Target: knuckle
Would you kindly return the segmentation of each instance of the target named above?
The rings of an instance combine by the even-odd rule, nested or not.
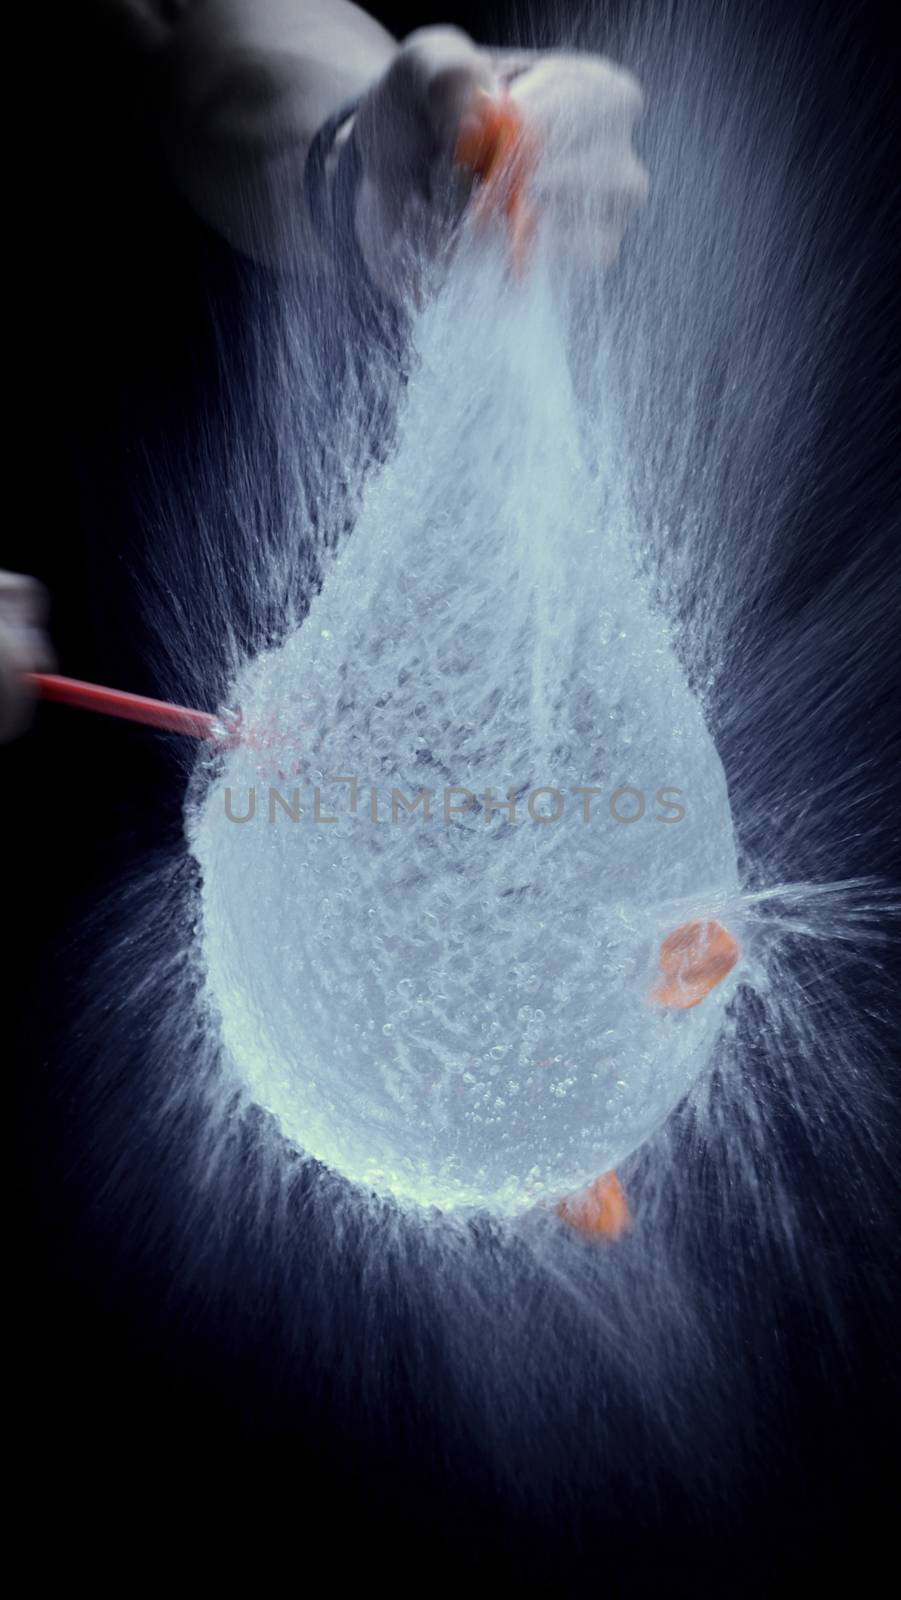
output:
[[[491,79],[490,70],[477,61],[470,61],[445,64],[433,77],[429,85],[429,107],[434,121],[440,128],[456,123],[463,114],[471,97],[476,89],[490,87]]]
[[[424,90],[436,75],[446,69],[457,67],[478,58],[479,52],[468,35],[455,27],[431,27],[417,30],[404,42],[391,69],[407,75]]]

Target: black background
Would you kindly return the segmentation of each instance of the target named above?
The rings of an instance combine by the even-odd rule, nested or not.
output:
[[[265,1583],[284,1560],[282,1579],[305,1585],[326,1523],[338,1523],[337,1573],[323,1572],[322,1588],[340,1586],[348,1576],[429,1592],[449,1575],[529,1589],[549,1577],[496,1540],[491,1509],[461,1484],[458,1503],[434,1503],[417,1491],[413,1467],[349,1452],[318,1418],[280,1434],[229,1393],[214,1363],[200,1372],[191,1338],[150,1339],[133,1298],[106,1282],[86,1246],[73,1247],[46,1122],[65,1130],[66,1100],[47,1113],[58,1041],[77,1007],[78,971],[68,933],[129,860],[179,829],[181,773],[166,744],[143,731],[45,707],[28,739],[0,752],[8,1028],[9,1142],[18,1153],[8,1207],[9,1245],[18,1263],[13,1315],[20,1340],[7,1376],[18,1413],[16,1475],[50,1554],[92,1569],[114,1556],[114,1576],[127,1588],[160,1559],[164,1581],[211,1580],[249,1539],[259,1569],[247,1581]],[[62,672],[152,693],[139,617],[127,577],[148,535],[129,495],[138,440],[153,436],[161,410],[175,427],[200,365],[210,254],[141,137],[132,72],[120,40],[86,8],[69,7],[23,44],[23,116],[28,197],[12,246],[25,270],[28,347],[20,394],[25,448],[12,459],[2,565],[42,576],[52,594],[52,631]],[[832,1575],[863,1590],[886,1558],[891,1582],[899,1479],[896,1423],[884,1328],[870,1335],[863,1317],[855,1333],[853,1393],[836,1392],[824,1417],[822,1389],[798,1374],[797,1404],[788,1425],[801,1432],[808,1513],[800,1522],[771,1492],[763,1459],[756,1489],[726,1526],[675,1503],[607,1530],[596,1564],[581,1576],[587,1592],[775,1593],[790,1582],[801,1590]],[[824,119],[866,91],[869,71],[882,71],[892,45],[888,8],[863,3],[852,12],[857,53],[844,78],[821,85]],[[503,35],[481,7],[423,4],[414,10],[380,5],[375,12],[398,35],[423,22],[455,21],[479,38]],[[888,106],[884,144],[860,176],[876,203],[899,165]],[[812,36],[848,11],[805,0]],[[100,795],[94,775],[110,773],[114,780]],[[885,323],[878,347],[898,335]],[[836,1471],[844,1451],[851,1470]]]

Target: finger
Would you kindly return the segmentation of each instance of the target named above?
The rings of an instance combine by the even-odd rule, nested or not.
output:
[[[550,57],[540,59],[533,67],[513,80],[509,90],[521,105],[525,115],[546,133],[553,131],[555,144],[560,151],[569,147],[594,143],[602,136],[620,135],[628,139],[643,108],[643,96],[636,79],[603,61]]]
[[[604,57],[574,53],[537,55],[529,70],[529,88],[559,84],[565,85],[568,95],[578,99],[589,97],[596,101],[600,99],[613,110],[621,109],[636,117],[642,113],[644,98],[640,83],[628,70]]]
[[[474,97],[480,94],[493,96],[498,88],[497,81],[489,64],[479,60],[444,67],[432,78],[428,91],[428,111],[433,131],[440,144],[449,148],[456,137],[461,123],[467,116]]]
[[[18,651],[14,634],[0,623],[0,741],[4,742],[20,734],[30,723],[33,700],[33,695],[23,677],[22,659]]]
[[[502,84],[509,85],[515,79],[531,69],[536,63],[538,56],[536,51],[490,51],[490,58],[494,72]]]
[[[461,30],[443,27],[417,30],[405,43],[392,71],[400,93],[415,100],[425,117],[438,144],[449,150],[459,122],[475,89],[493,92],[498,84],[490,58]]]
[[[0,575],[0,618],[9,625],[40,626],[45,622],[49,606],[49,597],[44,585],[31,576],[3,571]]]
[[[612,155],[601,148],[589,158],[583,157],[551,161],[537,168],[533,187],[535,195],[547,209],[574,219],[627,220],[646,199],[648,192],[648,173],[637,157]]]
[[[46,633],[41,628],[30,628],[23,633],[23,651],[27,658],[27,672],[54,672],[58,665],[54,650]]]

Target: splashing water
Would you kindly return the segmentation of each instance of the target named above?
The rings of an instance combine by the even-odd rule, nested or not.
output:
[[[177,1241],[174,1294],[266,1372],[276,1343],[286,1371],[328,1372],[349,1403],[365,1388],[373,1439],[390,1438],[390,1351],[405,1351],[411,1391],[440,1444],[426,1470],[492,1486],[534,1504],[570,1493],[595,1509],[611,1475],[641,1498],[650,1480],[709,1498],[741,1490],[744,1457],[791,1406],[793,1375],[779,1336],[790,1305],[812,1318],[828,1383],[827,1331],[840,1348],[854,1262],[868,1263],[889,1190],[885,940],[898,897],[871,873],[886,839],[883,748],[899,567],[884,482],[854,506],[854,539],[832,507],[855,451],[864,483],[877,410],[848,376],[862,336],[860,275],[846,271],[847,239],[864,263],[873,239],[855,220],[854,164],[828,142],[809,155],[803,63],[789,19],[764,37],[704,9],[654,8],[609,48],[645,81],[651,201],[606,284],[572,285],[540,258],[524,285],[510,284],[490,249],[460,254],[399,362],[390,340],[355,350],[334,296],[262,290],[188,475],[162,483],[173,535],[158,545],[159,691],[187,704],[239,703],[250,738],[193,768],[186,811],[188,845],[143,865],[126,891],[82,1028],[94,1051],[80,1080],[89,1148],[104,1168],[107,1227],[149,1280]],[[715,914],[743,945],[735,974],[693,1011],[669,1014],[648,1004],[661,939],[697,914]],[[541,1204],[619,1165],[636,1226],[616,1249],[591,1248]],[[876,1319],[885,1285],[865,1264],[867,1313]],[[475,803],[444,818],[445,791],[470,791]],[[430,789],[431,815],[394,806]]]
[[[683,916],[738,897],[738,876],[725,779],[698,705],[633,562],[628,510],[603,438],[584,442],[548,276],[535,268],[531,287],[515,292],[492,264],[463,255],[441,298],[420,321],[398,448],[369,485],[352,538],[330,566],[305,622],[283,645],[250,663],[234,689],[246,720],[285,748],[302,716],[311,752],[289,796],[298,824],[264,786],[257,752],[240,747],[228,756],[220,784],[261,809],[240,828],[225,816],[222,786],[212,785],[192,840],[204,880],[204,955],[225,1041],[250,1091],[297,1144],[352,1179],[400,1198],[514,1210],[582,1185],[625,1157],[660,1124],[710,1058],[726,994],[690,1012],[668,1012],[650,1002],[660,941]]]

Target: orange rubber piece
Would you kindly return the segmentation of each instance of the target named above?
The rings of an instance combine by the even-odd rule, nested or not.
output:
[[[740,948],[735,939],[714,919],[702,919],[688,922],[680,926],[663,941],[660,952],[660,976],[651,997],[654,1002],[668,1008],[689,1009],[700,1003],[730,972],[739,958]]]
[[[622,1189],[614,1172],[608,1172],[600,1177],[585,1190],[558,1203],[555,1209],[558,1215],[586,1238],[603,1238],[614,1240],[622,1236],[631,1227],[631,1215]]]
[[[470,170],[479,182],[473,201],[474,213],[483,219],[500,211],[506,219],[514,265],[519,274],[525,269],[534,228],[534,215],[526,197],[527,185],[535,164],[537,152],[533,141],[524,134],[521,115],[510,95],[494,96],[478,89],[462,121],[454,150],[455,163]]]

